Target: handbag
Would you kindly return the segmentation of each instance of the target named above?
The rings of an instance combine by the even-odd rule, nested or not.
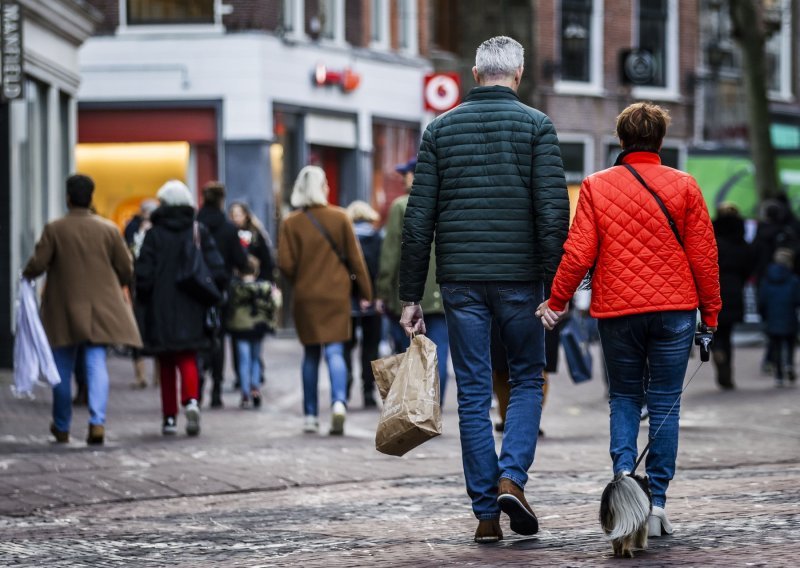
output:
[[[669,226],[682,250],[684,246],[675,222],[662,200],[647,184],[635,168],[626,163],[619,164],[626,168],[647,191],[653,196],[662,212],[665,216]],[[577,290],[590,290],[593,276],[596,266],[596,262],[589,270],[579,285]]]
[[[326,239],[336,255],[347,271],[351,282],[351,296],[356,296],[357,285],[356,280],[357,278],[348,261],[346,256],[338,247],[328,231],[324,227],[311,213],[307,208],[304,212],[311,222]]]
[[[208,307],[218,304],[222,300],[222,295],[213,278],[210,270],[205,260],[201,246],[198,222],[193,222],[192,239],[185,242],[180,252],[176,277],[176,286],[201,305]]]
[[[574,315],[566,321],[560,333],[560,339],[564,350],[570,377],[576,384],[588,381],[592,378],[592,358],[589,348],[589,339],[585,329]]]

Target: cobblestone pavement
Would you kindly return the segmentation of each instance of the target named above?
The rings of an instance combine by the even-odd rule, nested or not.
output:
[[[800,529],[800,388],[777,389],[758,373],[759,347],[740,348],[736,356],[736,392],[718,392],[709,365],[702,367],[684,397],[678,471],[670,489],[669,515],[677,530],[673,536],[651,540],[649,549],[630,562],[613,559],[596,520],[600,492],[609,478],[607,407],[599,364],[592,382],[573,386],[565,373],[553,375],[543,422],[544,431],[526,492],[538,513],[542,529],[536,537],[518,537],[503,523],[506,539],[497,545],[476,546],[470,539],[476,525],[463,486],[454,399],[446,400],[444,434],[400,459],[376,453],[373,443],[377,412],[360,410],[360,399],[354,399],[343,436],[301,435],[299,347],[293,339],[270,339],[265,347],[268,367],[267,406],[260,411],[238,410],[236,393],[227,392],[223,411],[203,410],[201,437],[161,437],[158,389],[131,390],[131,363],[111,357],[112,386],[106,447],[89,449],[84,442],[86,409],[75,409],[71,444],[57,447],[48,436],[50,395],[43,389],[35,401],[11,399],[8,374],[0,374],[0,565],[5,566],[467,566],[592,566],[616,564],[659,566],[796,566]],[[328,395],[325,372],[321,372],[322,402]]]

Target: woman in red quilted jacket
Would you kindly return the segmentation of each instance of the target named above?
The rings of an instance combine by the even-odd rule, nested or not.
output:
[[[667,111],[650,103],[635,103],[624,110],[617,119],[616,129],[623,151],[615,166],[587,177],[582,183],[576,216],[564,247],[565,252],[552,285],[551,297],[536,310],[548,330],[557,323],[582,279],[593,265],[591,315],[597,318],[610,386],[610,450],[615,474],[632,471],[637,457],[637,439],[642,405],[646,403],[650,417],[650,438],[661,427],[651,446],[645,462],[654,506],[649,524],[651,537],[673,531],[664,511],[667,487],[674,474],[678,442],[680,396],[692,344],[698,307],[703,325],[714,332],[721,306],[716,243],[708,211],[696,181],[688,174],[662,165],[658,154],[670,120]],[[645,365],[650,369],[649,383],[644,385]],[[661,205],[644,183],[661,199]],[[674,410],[666,416],[677,399]]]

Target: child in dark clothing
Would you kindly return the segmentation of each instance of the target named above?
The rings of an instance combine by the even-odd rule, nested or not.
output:
[[[251,405],[257,409],[261,404],[261,394],[260,389],[261,373],[259,356],[264,335],[268,332],[274,331],[277,313],[280,302],[280,291],[269,281],[257,280],[259,263],[255,257],[249,256],[246,270],[237,271],[231,283],[227,322],[227,329],[232,336],[234,348],[238,355],[238,368],[242,398],[240,406],[245,409]]]
[[[793,250],[786,248],[778,248],[774,254],[773,261],[768,267],[759,289],[759,310],[765,323],[765,330],[769,338],[770,348],[774,354],[776,387],[784,386],[784,377],[792,384],[796,380],[793,365],[798,328],[797,309],[800,304],[800,278],[793,273],[794,259]]]

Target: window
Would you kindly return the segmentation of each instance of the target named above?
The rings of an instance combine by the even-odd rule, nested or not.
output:
[[[418,52],[417,29],[417,11],[416,0],[398,0],[398,44],[400,49],[410,55],[414,55]]]
[[[215,0],[127,0],[126,21],[127,25],[151,25],[174,24],[215,24]]]
[[[321,0],[319,8],[320,9],[321,29],[321,37],[330,40],[334,40],[336,36],[337,13],[336,12],[336,0]]]
[[[592,4],[591,0],[563,0],[562,4],[561,25],[561,76],[562,80],[589,82],[591,78],[591,26]]]
[[[770,96],[774,98],[790,99],[792,95],[791,81],[792,53],[791,45],[792,13],[790,3],[785,0],[773,0],[770,4],[769,11],[764,15],[768,25],[773,25],[774,32],[767,40],[765,46],[767,83]]]
[[[602,83],[603,19],[603,0],[561,0],[560,11],[558,79],[555,86],[558,93],[600,94]]]
[[[639,48],[649,51],[652,55],[655,63],[655,74],[651,84],[660,87],[667,87],[666,66],[669,55],[667,51],[667,24],[669,17],[667,0],[640,0],[639,8],[639,37],[638,42]]]
[[[380,49],[388,49],[389,45],[389,7],[388,0],[371,0],[371,17],[370,38],[372,47]]]
[[[678,51],[680,43],[678,24],[679,5],[678,0],[639,0],[636,22],[637,26],[634,37],[639,48],[650,52],[654,62],[654,74],[651,84],[633,89],[633,96],[639,98],[651,98],[657,100],[675,100],[680,96],[678,81]]]
[[[559,137],[559,144],[566,177],[566,181],[568,185],[579,185],[589,172],[594,171],[593,162],[593,142],[590,137],[579,135],[561,134]]]

